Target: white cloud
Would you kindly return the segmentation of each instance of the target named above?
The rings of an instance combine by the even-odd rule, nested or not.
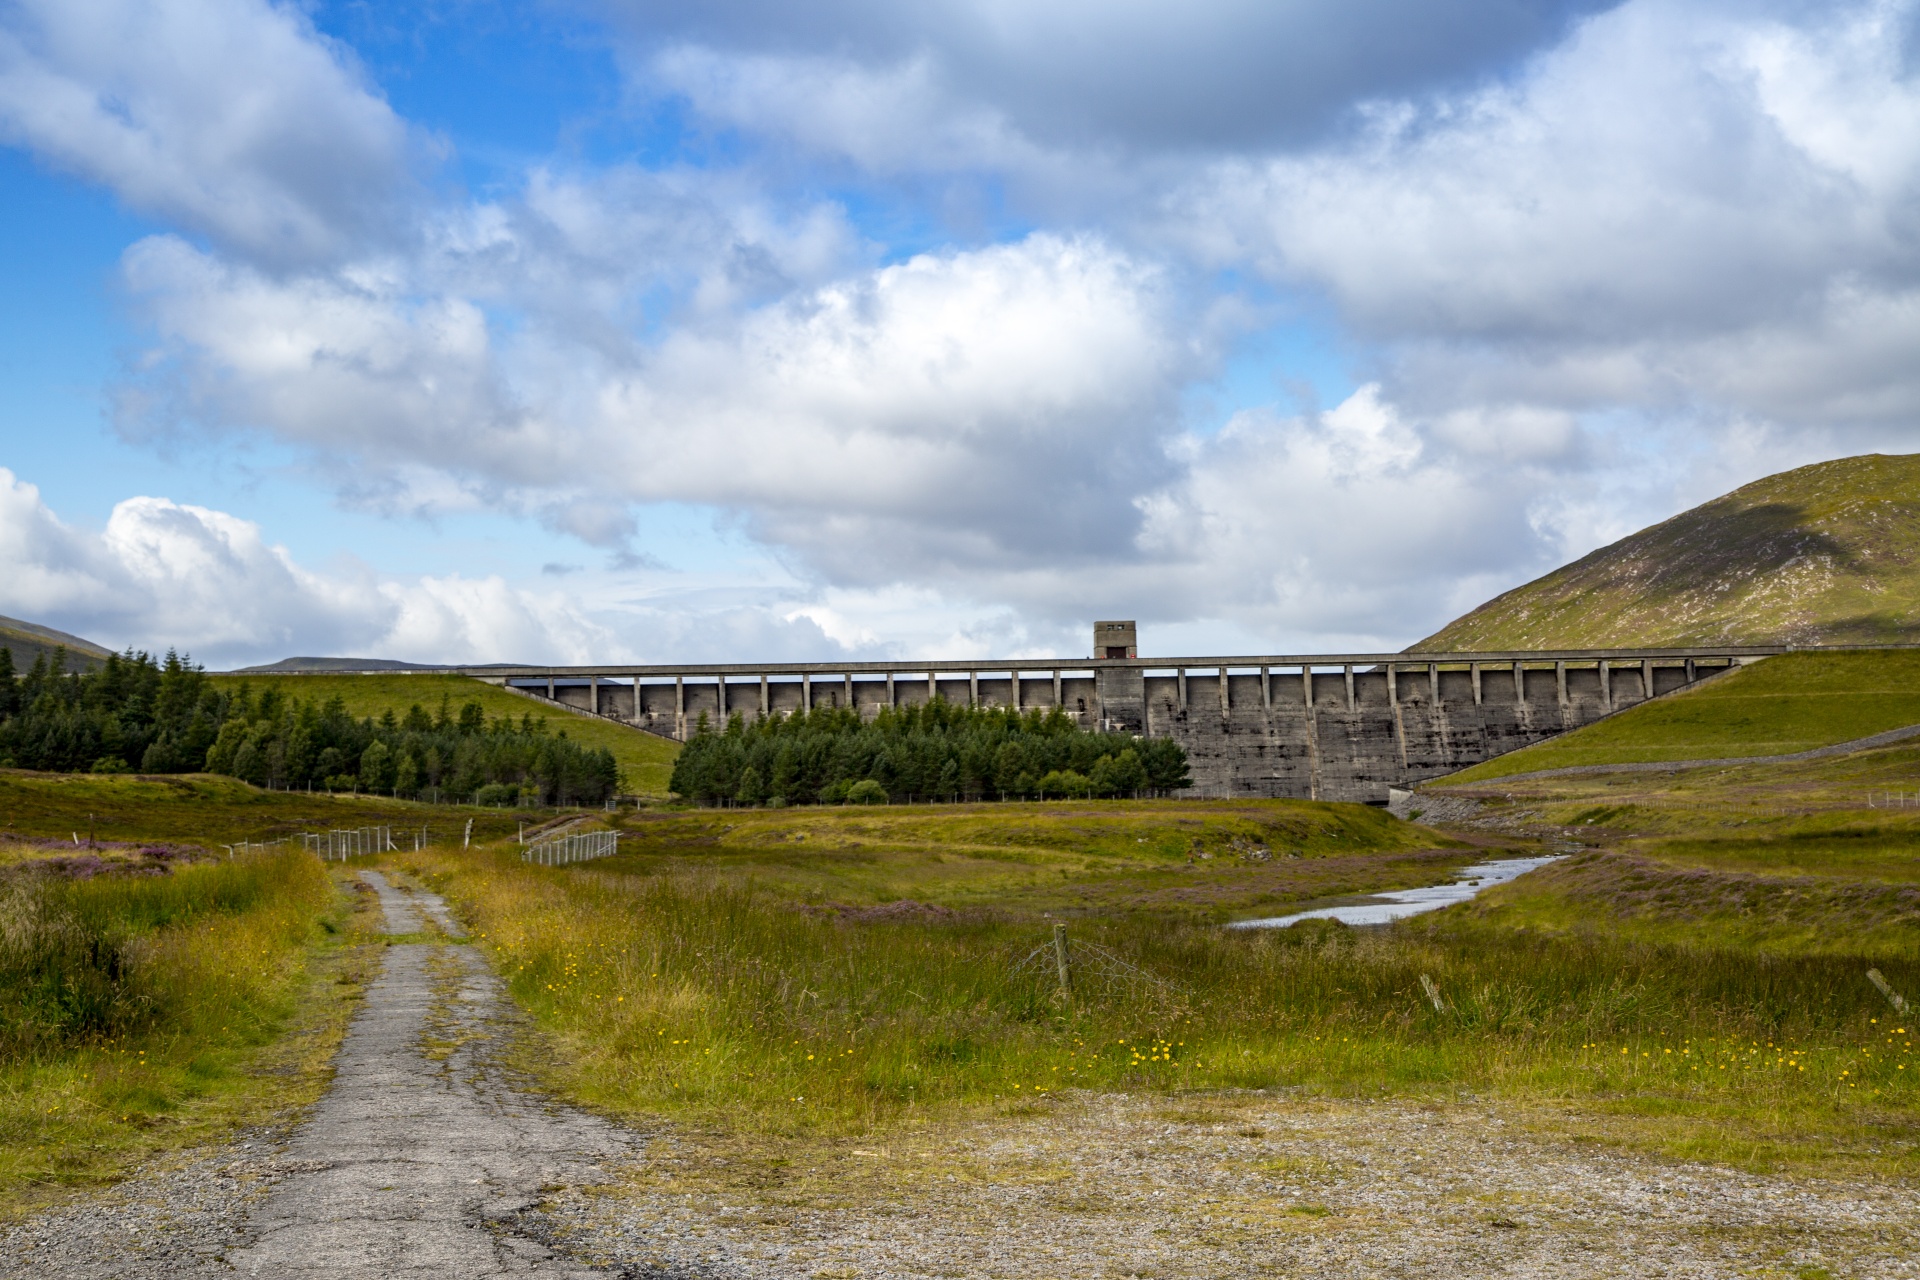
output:
[[[114,647],[177,648],[214,665],[269,661],[296,653],[396,657],[429,662],[544,661],[578,662],[620,655],[613,636],[562,594],[527,592],[499,578],[424,577],[408,581],[382,580],[362,567],[319,573],[299,565],[284,548],[268,542],[259,526],[223,512],[154,497],[132,497],[116,504],[102,532],[95,534],[63,524],[43,502],[37,489],[0,467],[0,553],[10,568],[0,584],[0,612],[61,627]]]
[[[1766,11],[1676,0],[1638,0],[1590,21],[1514,79],[1419,103],[1378,104],[1363,138],[1303,155],[1230,162],[1170,205],[1198,252],[1324,288],[1361,332],[1392,344],[1395,396],[1433,413],[1513,400],[1562,408],[1702,406],[1806,422],[1909,416],[1920,403],[1920,371],[1896,353],[1910,350],[1920,245],[1920,91],[1902,51],[1916,12],[1911,0],[1875,0],[1796,12],[1797,25]]]
[[[15,0],[0,12],[0,138],[28,146],[52,163],[108,187],[135,209],[185,224],[269,262],[299,261],[357,251],[394,233],[395,204],[408,182],[407,128],[352,68],[344,51],[321,38],[296,7],[243,0]]]
[[[498,341],[480,305],[460,295],[414,296],[405,280],[370,271],[281,279],[229,265],[169,237],[144,241],[128,254],[127,275],[168,342],[134,399],[196,421],[266,431],[287,442],[356,461],[367,488],[385,471],[411,494],[429,490],[407,473],[437,467],[603,546],[621,543],[629,526],[617,503],[696,500],[742,512],[757,535],[800,554],[838,581],[886,581],[943,563],[1016,563],[1036,557],[1108,559],[1138,523],[1131,496],[1167,472],[1160,442],[1175,429],[1175,389],[1204,353],[1172,332],[1177,316],[1158,274],[1096,239],[1036,235],[1016,244],[914,258],[757,308],[731,324],[688,325],[616,362],[542,330]]]

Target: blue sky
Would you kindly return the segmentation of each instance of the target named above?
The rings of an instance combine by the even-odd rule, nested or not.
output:
[[[763,0],[273,5],[262,0],[9,0],[0,4],[0,421],[0,609],[121,645],[186,648],[215,666],[319,652],[469,661],[1078,654],[1092,617],[1138,616],[1156,652],[1311,651],[1407,645],[1482,599],[1651,521],[1784,466],[1915,444],[1920,116],[1913,0],[1847,4],[1356,0],[1343,4],[835,0],[802,8]]]

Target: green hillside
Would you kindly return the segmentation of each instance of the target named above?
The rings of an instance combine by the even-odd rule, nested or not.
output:
[[[610,749],[621,767],[626,790],[634,794],[664,797],[679,745],[669,740],[596,717],[574,712],[463,675],[369,675],[323,674],[286,675],[236,674],[211,677],[221,683],[250,682],[255,689],[276,688],[289,697],[320,701],[339,695],[355,717],[378,716],[390,709],[400,716],[415,702],[430,712],[436,710],[445,695],[456,709],[467,701],[478,701],[490,717],[534,715],[581,744]]]
[[[1874,454],[1808,466],[1763,479],[1631,536],[1490,601],[1412,647],[1416,650],[1478,651],[1738,643],[1903,643],[1920,641],[1920,456]]]
[[[1920,722],[1920,652],[1900,650],[1788,654],[1763,660],[1689,690],[1634,707],[1587,727],[1505,755],[1449,777],[1447,782],[1473,782],[1537,770],[1586,765],[1787,754],[1855,739]]]
[[[109,651],[102,646],[80,637],[27,621],[0,616],[0,648],[11,649],[16,670],[24,673],[42,653],[50,655],[55,648],[64,645],[69,653],[68,670],[92,668],[108,656]]]

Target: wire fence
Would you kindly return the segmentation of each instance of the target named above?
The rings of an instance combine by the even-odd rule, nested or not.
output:
[[[1867,796],[1867,805],[1871,808],[1920,808],[1920,792],[1888,791],[1868,791]]]
[[[319,855],[324,861],[345,860],[354,856],[381,852],[398,851],[390,826],[371,826],[314,833],[302,833],[299,837],[306,849]],[[419,835],[415,835],[414,849],[420,848]]]
[[[615,855],[617,851],[619,832],[599,831],[566,835],[530,846],[522,852],[522,861],[547,866],[565,865]]]

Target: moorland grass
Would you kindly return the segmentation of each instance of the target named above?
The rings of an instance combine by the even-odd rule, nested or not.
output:
[[[1831,653],[1799,652],[1770,658],[1708,681],[1695,688],[1633,707],[1581,729],[1501,756],[1448,777],[1447,783],[1471,784],[1525,772],[1582,765],[1670,761],[1789,754],[1920,723],[1920,651],[1882,650]]]
[[[1149,800],[808,807],[795,809],[659,810],[620,815],[623,854],[602,868],[633,873],[700,871],[753,881],[768,891],[797,902],[868,906],[910,899],[946,907],[1038,916],[1043,910],[1076,916],[1145,910],[1206,919],[1228,919],[1287,902],[1436,883],[1480,855],[1474,847],[1364,806],[1298,801],[1207,801]]]
[[[399,718],[415,703],[430,713],[436,713],[444,696],[455,713],[468,701],[478,702],[489,718],[505,716],[517,721],[527,715],[546,721],[550,732],[565,731],[570,739],[588,748],[607,748],[621,768],[624,785],[632,794],[664,798],[680,744],[603,718],[567,710],[541,699],[530,698],[467,676],[431,674],[418,675],[314,673],[210,677],[218,685],[248,681],[256,691],[275,689],[286,697],[323,702],[338,695],[353,716],[378,718],[389,709]]]
[[[514,833],[526,815],[472,806],[440,806],[376,797],[270,791],[219,775],[148,775],[58,774],[0,768],[0,842],[9,835],[83,842],[91,835],[100,840],[189,842],[210,849],[242,840],[266,840],[296,832],[381,824],[402,828],[430,827],[444,837],[473,819],[479,839]]]
[[[1195,1091],[1281,1087],[1341,1095],[1452,1098],[1460,1092],[1658,1118],[1640,1139],[1697,1156],[1757,1163],[1848,1158],[1911,1173],[1916,1154],[1911,1026],[1875,1021],[1890,1012],[1862,974],[1870,962],[1909,987],[1920,985],[1920,963],[1909,947],[1867,945],[1826,954],[1757,954],[1734,939],[1639,938],[1597,929],[1568,933],[1458,911],[1371,932],[1320,924],[1273,932],[1231,933],[1201,919],[1161,910],[1081,913],[1068,918],[1075,989],[1062,998],[1045,947],[1051,929],[1022,888],[958,911],[820,911],[821,898],[862,901],[878,886],[857,864],[838,893],[821,887],[841,868],[836,851],[784,856],[817,858],[808,887],[687,852],[623,857],[617,870],[527,868],[506,852],[440,853],[404,860],[458,902],[478,940],[547,1038],[534,1066],[566,1094],[622,1114],[655,1115],[771,1138],[861,1134],[980,1107],[1041,1104],[1066,1090]],[[1444,1008],[1433,1008],[1420,977],[1434,980]]]
[[[156,1152],[219,1139],[240,1125],[259,1123],[317,1097],[355,979],[347,900],[318,860],[298,851],[278,850],[161,873],[71,880],[10,868],[0,906],[0,1198],[19,1211],[55,1190],[106,1181]],[[295,1025],[314,1034],[295,1044],[284,1035]]]

